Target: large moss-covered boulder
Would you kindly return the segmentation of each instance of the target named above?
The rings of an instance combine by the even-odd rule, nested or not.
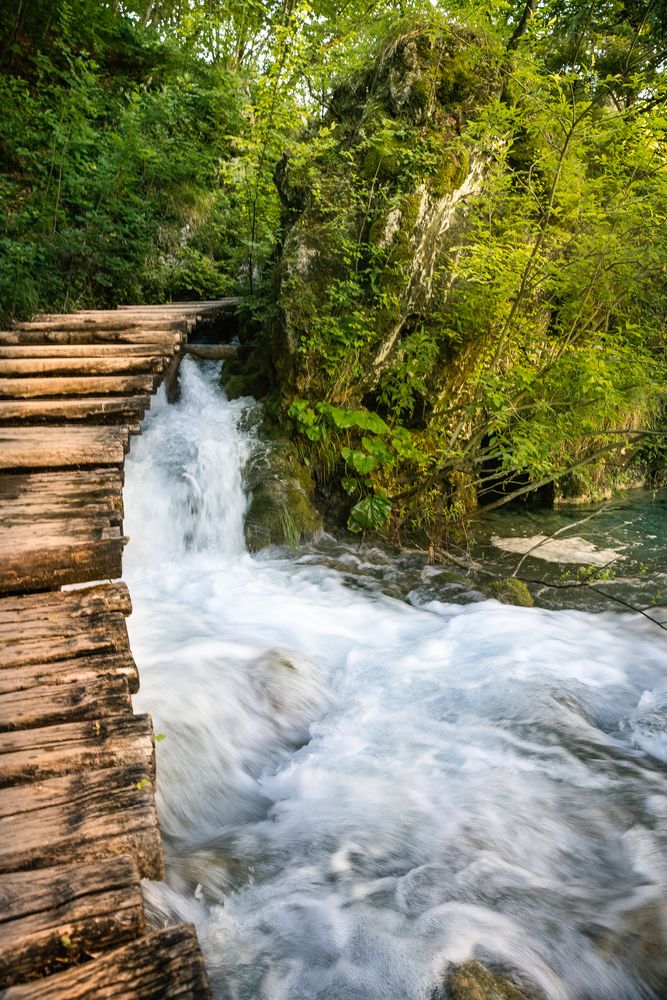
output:
[[[287,439],[279,437],[273,440],[268,451],[256,458],[248,476],[251,489],[251,497],[245,524],[246,544],[251,551],[256,551],[269,545],[288,545],[293,547],[317,534],[322,529],[322,518],[313,503],[311,478],[301,461],[296,447]]]
[[[279,316],[272,341],[273,362],[285,394],[321,398],[345,405],[378,400],[398,393],[396,363],[425,345],[424,326],[430,324],[430,307],[447,278],[436,267],[466,215],[466,201],[479,189],[484,170],[482,157],[472,154],[464,136],[468,121],[500,86],[492,52],[474,33],[464,28],[414,21],[400,25],[380,49],[372,63],[335,89],[326,121],[311,130],[303,149],[283,158],[276,170],[276,180],[284,205],[284,235],[279,270]],[[415,372],[404,366],[405,392],[414,392]],[[422,365],[436,364],[438,351],[433,347]]]

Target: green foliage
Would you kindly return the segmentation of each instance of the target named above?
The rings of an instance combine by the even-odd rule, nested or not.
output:
[[[238,83],[222,67],[185,59],[177,48],[116,13],[62,0],[49,10],[50,33],[42,34],[40,23],[22,20],[23,6],[18,5],[16,42],[0,81],[3,115],[0,121],[0,189],[3,211],[0,221],[0,312],[4,320],[28,316],[36,310],[108,305],[121,301],[165,300],[172,297],[211,298],[234,290],[241,255],[225,231],[237,214],[226,182],[232,150],[229,135],[243,130]],[[217,214],[225,220],[216,230],[210,219]]]
[[[312,155],[287,221],[279,294],[285,321],[276,363],[287,395],[303,399],[299,429],[321,449],[328,433],[318,400],[354,414],[361,403],[391,427],[402,426],[418,444],[419,457],[403,455],[385,435],[344,442],[337,474],[344,492],[354,497],[367,479],[393,496],[393,519],[428,533],[448,524],[454,511],[469,515],[471,495],[494,504],[589,465],[595,481],[609,457],[642,444],[645,468],[663,465],[662,439],[642,436],[657,423],[666,385],[664,318],[667,257],[667,161],[664,154],[665,84],[658,71],[659,19],[649,7],[636,17],[610,4],[608,26],[595,16],[584,29],[575,7],[543,6],[503,53],[501,15],[495,13],[497,31],[460,29],[435,14],[397,23],[376,51],[372,70],[351,75],[334,90],[329,115],[305,137]],[[576,47],[552,42],[559,22],[578,38]],[[465,182],[465,196],[444,226],[438,213],[446,212]],[[477,15],[461,4],[469,24]],[[518,30],[519,11],[509,23]]]
[[[358,502],[352,509],[348,523],[349,529],[356,532],[365,530],[378,531],[385,527],[391,512],[391,504],[387,498],[380,494],[373,494]]]
[[[251,336],[265,318],[266,341],[253,359],[253,384],[271,386],[289,409],[304,455],[322,482],[348,496],[353,529],[414,529],[436,540],[479,501],[501,502],[530,486],[572,473],[599,481],[607,455],[640,445],[639,465],[656,484],[665,469],[664,437],[643,432],[664,430],[667,192],[663,4],[548,0],[538,4],[375,0],[365,7],[329,0],[131,0],[121,3],[78,0],[6,0],[0,10],[0,310],[2,324],[34,312],[248,292]]]

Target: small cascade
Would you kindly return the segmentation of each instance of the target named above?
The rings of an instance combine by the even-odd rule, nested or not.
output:
[[[667,649],[654,626],[634,615],[508,607],[491,600],[456,606],[413,591],[410,602],[387,595],[369,570],[362,586],[350,584],[350,566],[388,556],[343,548],[322,560],[312,551],[267,550],[252,558],[243,545],[244,468],[260,446],[253,400],[227,401],[218,387],[218,367],[184,361],[180,403],[155,405],[126,465],[127,577],[135,608],[128,625],[143,684],[134,706],[152,714],[158,734],[158,801],[167,857],[167,878],[144,888],[158,920],[176,917],[195,921],[218,999],[241,1000],[429,1000],[448,963],[471,959],[507,969],[551,1000],[663,1000],[667,992],[667,769]]]

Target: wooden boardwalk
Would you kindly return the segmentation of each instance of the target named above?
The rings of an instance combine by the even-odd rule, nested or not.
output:
[[[234,303],[227,301],[45,316],[0,334],[0,524],[4,536],[0,552],[0,1000],[73,1000],[77,998],[207,998],[210,994],[194,929],[187,924],[146,933],[140,877],[161,878],[163,861],[154,794],[155,758],[151,717],[133,715],[131,697],[140,685],[124,622],[132,607],[127,587],[120,581],[62,591],[61,586],[117,579],[122,575],[123,458],[160,381],[174,371],[185,339],[197,322],[214,319]]]

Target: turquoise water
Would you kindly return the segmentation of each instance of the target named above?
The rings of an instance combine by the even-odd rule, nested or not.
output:
[[[643,490],[628,491],[604,504],[570,506],[549,511],[503,510],[483,516],[474,533],[473,555],[490,568],[504,574],[512,574],[521,557],[515,553],[504,552],[490,542],[492,536],[511,537],[552,536],[559,531],[558,538],[564,541],[578,536],[601,550],[617,550],[618,556],[601,574],[608,573],[609,579],[590,581],[612,598],[617,597],[637,607],[649,609],[659,604],[654,615],[664,621],[667,615],[667,489],[653,491]],[[593,610],[612,610],[621,606],[588,588],[565,587],[561,590],[530,583],[530,588],[538,603],[545,607]],[[541,551],[537,549],[524,562],[519,575],[553,584],[574,583],[583,564],[554,563],[539,557]]]

